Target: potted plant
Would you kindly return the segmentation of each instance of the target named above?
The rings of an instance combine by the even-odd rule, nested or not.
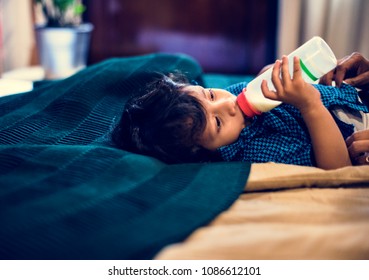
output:
[[[36,23],[36,40],[40,62],[45,71],[45,75],[47,79],[59,79],[68,77],[86,66],[90,40],[90,35],[94,26],[90,23],[82,23],[82,15],[85,10],[85,7],[80,0],[34,0],[36,15],[41,15],[41,23]]]

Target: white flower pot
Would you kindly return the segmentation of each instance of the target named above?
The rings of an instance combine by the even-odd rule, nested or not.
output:
[[[36,40],[40,62],[45,71],[45,75],[46,79],[62,79],[72,75],[86,66],[88,53],[90,44],[90,36],[93,29],[93,25],[89,23],[85,23],[75,27],[36,27]]]

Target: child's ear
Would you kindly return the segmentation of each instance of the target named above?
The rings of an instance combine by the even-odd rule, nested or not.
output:
[[[199,146],[193,146],[191,150],[192,155],[193,154],[197,154],[202,148]]]
[[[222,161],[219,151],[216,150],[214,151],[209,150],[201,146],[194,146],[191,150],[193,157],[194,158],[196,162],[217,162]]]
[[[209,157],[209,156],[212,152],[209,150],[201,146],[197,145],[195,146],[191,149],[192,156],[193,154],[196,157],[205,158]]]

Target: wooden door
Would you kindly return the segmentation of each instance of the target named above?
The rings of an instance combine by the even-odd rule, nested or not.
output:
[[[206,72],[242,74],[255,74],[265,65],[275,61],[277,9],[278,0],[135,0],[85,0],[86,7],[85,20],[92,22],[95,26],[93,34],[89,62],[94,63],[110,57],[123,57],[158,52],[168,52],[173,53],[180,52],[188,54],[198,60]]]

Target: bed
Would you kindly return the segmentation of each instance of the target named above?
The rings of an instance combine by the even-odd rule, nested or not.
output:
[[[212,259],[289,260],[300,259],[329,260],[343,259],[348,260],[369,259],[369,201],[368,182],[369,166],[341,168],[333,171],[325,171],[317,168],[271,163],[252,164],[249,178],[244,191],[230,208],[220,214],[209,224],[196,230],[183,242],[168,246],[157,255],[156,259]]]
[[[137,57],[112,59],[90,66],[73,76],[64,80],[38,82],[32,91],[0,98],[0,259],[369,259],[369,166],[349,167],[331,171],[324,171],[316,168],[270,163],[209,163],[168,165],[152,158],[117,149],[110,141],[111,130],[119,119],[123,107],[130,95],[144,81],[138,73],[155,71],[170,72],[179,68],[190,79],[207,86],[222,87],[251,77],[204,74],[196,61],[186,55],[153,54]]]

